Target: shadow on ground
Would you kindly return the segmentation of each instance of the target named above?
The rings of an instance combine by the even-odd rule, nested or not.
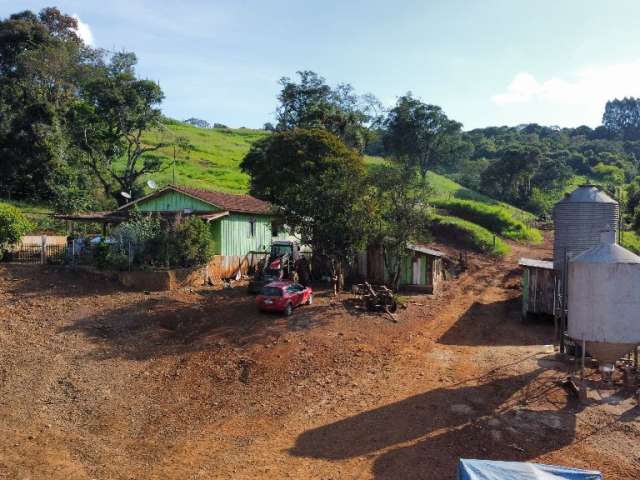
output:
[[[439,388],[327,425],[305,432],[299,436],[290,454],[302,457],[332,460],[344,460],[374,454],[378,455],[373,466],[375,479],[422,478],[453,478],[459,457],[476,458],[495,458],[498,451],[500,460],[526,460],[571,443],[575,435],[575,404],[569,403],[561,410],[535,411],[525,408],[526,397],[539,394],[529,385],[544,370],[540,368],[526,374],[491,380],[479,385]],[[539,389],[550,388],[542,382]],[[514,401],[513,396],[525,395]]]
[[[101,314],[85,317],[62,329],[61,332],[79,332],[93,339],[101,348],[97,348],[93,355],[99,358],[121,357],[140,360],[165,355],[174,355],[189,352],[215,349],[225,345],[245,346],[275,339],[287,332],[315,328],[327,322],[331,317],[330,307],[325,305],[305,306],[295,310],[291,318],[278,314],[269,314],[258,312],[253,297],[246,294],[245,289],[233,289],[202,292],[185,301],[172,298],[150,298]]]
[[[438,342],[447,345],[475,346],[479,345],[496,346],[539,345],[553,342],[553,324],[545,318],[528,321],[525,328],[520,315],[520,297],[491,303],[474,302],[464,314],[439,338]]]

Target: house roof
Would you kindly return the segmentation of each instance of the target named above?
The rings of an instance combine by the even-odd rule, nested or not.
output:
[[[524,258],[520,258],[518,265],[520,266],[538,268],[550,270],[553,270],[553,261],[547,261],[536,259]]]
[[[446,257],[446,254],[437,250],[431,249],[427,247],[420,245],[410,245],[412,244],[408,245],[408,249],[414,251],[425,254],[430,256],[441,257]]]
[[[272,213],[272,207],[270,203],[261,200],[249,195],[243,194],[239,195],[181,186],[169,185],[169,186],[121,206],[118,210],[127,209],[135,204],[160,195],[169,190],[175,191],[195,198],[210,204],[216,208],[231,212],[259,214],[268,214]]]

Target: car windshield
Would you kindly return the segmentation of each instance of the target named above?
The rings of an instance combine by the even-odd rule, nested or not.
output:
[[[265,296],[276,297],[281,297],[282,295],[282,291],[280,288],[274,287],[263,287],[262,292],[261,290],[261,295]]]
[[[273,244],[271,248],[271,252],[272,256],[280,256],[286,254],[290,254],[292,253],[292,249],[291,245],[281,244]]]

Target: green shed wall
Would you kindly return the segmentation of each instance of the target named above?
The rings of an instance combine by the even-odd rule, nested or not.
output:
[[[194,211],[209,212],[213,212],[221,209],[215,207],[210,204],[184,194],[170,190],[156,197],[138,202],[138,207],[141,211],[150,212],[163,212],[182,211],[185,209],[190,209]]]
[[[229,216],[223,217],[214,223],[219,224],[219,235],[220,255],[233,256],[243,256],[252,251],[265,251],[269,249],[272,241],[271,217],[258,215],[244,214],[230,214]],[[255,236],[250,236],[250,220],[255,218]]]
[[[403,256],[401,263],[400,285],[409,285],[414,284],[413,279],[413,255]],[[430,285],[432,281],[426,281],[432,276],[433,263],[433,259],[427,255],[420,255],[421,261],[420,281],[417,285]]]

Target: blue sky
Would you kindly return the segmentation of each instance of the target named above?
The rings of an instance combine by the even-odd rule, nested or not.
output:
[[[99,48],[132,50],[139,56],[138,74],[159,81],[167,97],[162,107],[166,114],[181,120],[192,116],[233,126],[258,127],[273,120],[279,77],[295,75],[296,70],[311,69],[323,75],[329,83],[350,82],[359,93],[371,92],[388,105],[409,90],[426,102],[441,105],[449,116],[463,123],[466,129],[492,125],[514,125],[527,122],[564,126],[599,125],[606,99],[628,95],[640,96],[640,2],[633,0],[604,1],[600,0],[528,1],[505,0],[395,1],[242,1],[60,0],[55,4],[65,13],[77,15],[83,24],[83,34]],[[0,17],[25,9],[38,10],[52,2],[0,0]]]

